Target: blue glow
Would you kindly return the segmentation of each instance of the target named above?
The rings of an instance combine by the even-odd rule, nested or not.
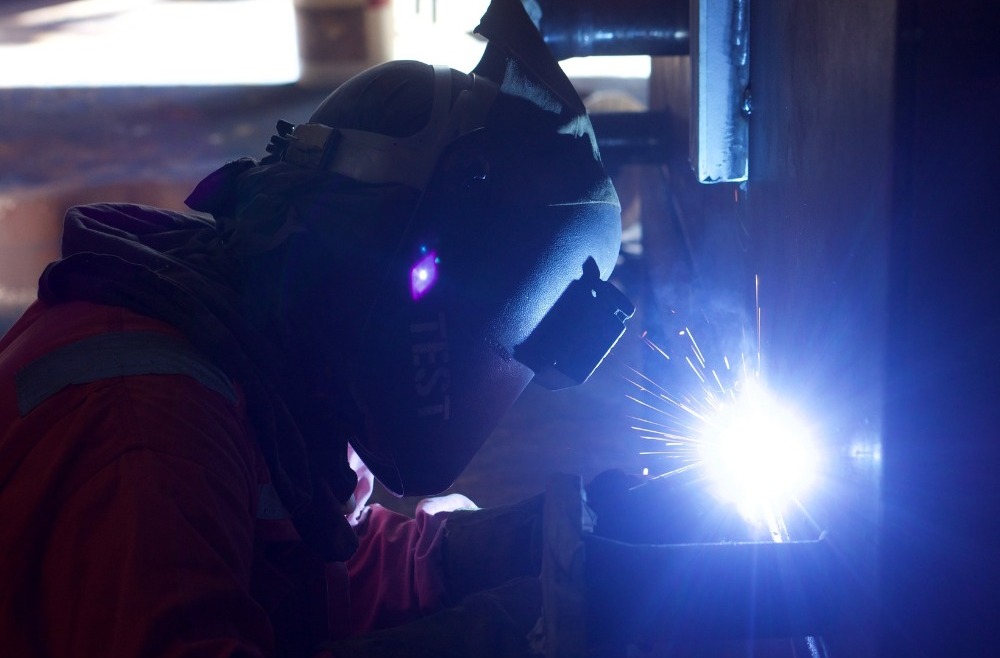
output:
[[[420,251],[423,255],[411,269],[410,276],[411,297],[415,300],[422,298],[434,285],[438,278],[438,265],[440,261],[435,252],[431,251],[429,253],[425,247],[421,247]]]
[[[819,458],[812,429],[789,408],[774,397],[757,382],[749,384],[731,403],[720,407],[715,415],[708,419],[701,438],[700,454],[716,487],[716,491],[723,499],[736,503],[747,517],[755,517],[760,510],[768,508],[780,510],[787,502],[803,496],[814,482]]]

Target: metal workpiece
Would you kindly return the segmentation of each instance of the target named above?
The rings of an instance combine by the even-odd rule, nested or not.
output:
[[[786,638],[823,635],[836,630],[844,575],[829,539],[780,543],[762,542],[665,545],[633,545],[589,535],[584,541],[588,630],[590,642],[600,644],[615,640],[644,643],[684,640]]]
[[[689,0],[617,0],[613,2],[601,0],[521,0],[556,58],[560,60],[572,57],[641,55],[660,56],[684,55],[689,53]]]
[[[628,0],[612,3],[599,0],[521,0],[556,59],[596,55],[610,56],[633,55],[666,56],[691,55],[691,90],[690,159],[698,180],[703,183],[742,182],[748,178],[748,144],[750,108],[749,85],[749,0],[693,0],[689,1]],[[629,136],[622,130],[614,146],[632,162],[651,163],[657,150],[663,154],[662,144],[649,142],[641,131]],[[651,114],[645,117],[651,121],[660,119],[659,115]]]
[[[692,28],[691,51],[692,81],[692,113],[690,143],[690,157],[698,180],[703,183],[740,182],[748,178],[749,100],[749,23],[748,0],[692,0]]]
[[[544,651],[547,658],[573,658],[597,655],[615,655],[615,648],[740,640],[754,641],[766,638],[812,638],[842,631],[845,606],[853,605],[854,577],[844,556],[825,533],[813,540],[777,542],[730,542],[653,545],[628,543],[593,534],[594,517],[587,504],[580,477],[559,475],[550,482],[545,499],[542,560]]]

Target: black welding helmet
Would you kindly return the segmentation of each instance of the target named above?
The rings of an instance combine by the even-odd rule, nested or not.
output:
[[[581,101],[517,0],[493,2],[477,30],[489,40],[483,60],[470,75],[439,67],[434,70],[431,108],[428,123],[409,136],[397,137],[335,126],[344,94],[373,82],[379,69],[350,80],[317,109],[309,123],[295,127],[285,159],[322,167],[362,182],[403,184],[419,191],[419,202],[394,237],[370,305],[357,309],[359,334],[349,373],[349,388],[364,421],[352,445],[383,485],[398,495],[438,494],[452,484],[532,378],[552,389],[583,382],[617,342],[634,307],[608,280],[620,248],[620,211],[615,191],[602,166],[593,133]],[[396,62],[382,67],[415,66]]]

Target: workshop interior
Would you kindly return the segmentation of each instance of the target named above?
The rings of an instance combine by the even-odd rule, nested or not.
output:
[[[912,0],[521,0],[528,15],[586,104],[601,155],[622,203],[622,248],[611,280],[636,306],[625,333],[585,385],[561,392],[529,387],[453,488],[486,507],[547,491],[543,578],[548,658],[627,654],[605,642],[624,628],[645,641],[627,649],[630,656],[994,656],[999,607],[1000,349],[1000,224],[995,179],[999,151],[1000,44],[996,11],[989,2]],[[483,45],[472,32],[489,2],[465,0],[151,0],[147,2],[21,0],[0,6],[0,324],[4,331],[34,298],[38,272],[57,256],[61,215],[69,205],[113,199],[180,209],[192,185],[225,160],[261,155],[277,117],[299,122],[337,84],[365,67],[396,57],[470,69]],[[629,473],[645,503],[662,499],[663,519],[644,519],[630,542],[605,542],[589,533],[584,484],[610,466]],[[167,39],[194,55],[187,69],[143,39]],[[407,511],[416,503],[381,492],[380,502]],[[114,45],[104,61],[96,53],[101,38]],[[212,48],[191,44],[225,32]]]

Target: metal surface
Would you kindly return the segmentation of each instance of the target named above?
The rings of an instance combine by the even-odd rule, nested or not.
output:
[[[890,244],[895,10],[893,3],[868,1],[846,8],[827,3],[784,1],[750,4],[754,110],[750,126],[750,177],[742,210],[750,241],[747,260],[760,278],[761,334],[764,369],[771,386],[807,402],[822,433],[831,464],[820,494],[808,511],[837,537],[846,559],[865,588],[845,610],[851,617],[837,636],[829,638],[834,655],[856,656],[879,655],[873,644],[881,505],[882,441],[889,285],[887,264]]]
[[[692,118],[690,137],[690,155],[698,180],[704,183],[744,181],[748,174],[748,120],[751,106],[749,93],[748,0],[693,0],[689,2],[646,0],[630,0],[613,3],[590,0],[571,2],[564,0],[522,0],[548,46],[558,59],[594,55],[641,55],[662,56],[691,55],[692,79]],[[615,145],[630,162],[655,163],[654,148],[643,148],[642,133],[652,134],[646,127],[653,121],[666,123],[660,115],[652,113],[636,132],[634,141],[624,144],[619,131]],[[652,146],[647,138],[645,146]]]
[[[824,536],[812,541],[717,543],[660,545],[632,544],[603,538],[592,534],[593,516],[586,504],[580,477],[558,475],[550,481],[545,498],[542,558],[544,651],[547,658],[579,658],[590,655],[616,655],[630,645],[658,645],[725,640],[813,636],[838,631],[857,586],[855,578],[836,545]]]
[[[655,300],[645,308],[653,339],[667,341],[688,321],[707,354],[733,335],[752,337],[752,356],[760,360],[762,378],[771,389],[806,411],[822,437],[827,467],[807,511],[824,528],[828,528],[857,579],[859,594],[844,608],[837,632],[822,636],[834,655],[858,657],[879,655],[874,638],[879,523],[882,516],[880,474],[890,455],[881,453],[891,208],[895,4],[871,1],[838,6],[816,0],[756,0],[749,5],[753,113],[748,122],[748,180],[743,184],[702,185],[690,171],[688,153],[674,146],[666,159],[664,182],[670,197],[644,217],[644,240]],[[655,61],[651,108],[669,107],[680,117],[676,100],[695,87],[674,62]]]
[[[996,656],[1000,611],[1000,567],[997,557],[1000,546],[1000,442],[997,435],[1000,424],[1000,351],[996,350],[1000,327],[1000,224],[997,220],[996,166],[1000,135],[996,128],[1000,94],[1000,20],[995,3],[964,0],[946,3],[900,0],[896,82],[896,115],[889,335],[887,354],[884,493],[880,551],[882,570],[881,655],[936,656]]]
[[[692,82],[691,161],[699,181],[703,183],[737,182],[746,180],[748,175],[748,139],[749,133],[747,96],[749,87],[748,0],[692,0],[692,16],[693,22],[691,52]]]
[[[828,539],[780,543],[726,543],[670,545],[632,545],[591,536],[584,539],[587,581],[588,625],[591,635],[613,634],[649,642],[665,643],[695,639],[740,639],[821,635],[837,630],[841,609],[848,601],[848,571]]]
[[[644,55],[663,56],[687,54],[689,47],[689,9],[687,0],[618,0],[611,2],[604,0],[521,0],[557,59],[598,55]]]

